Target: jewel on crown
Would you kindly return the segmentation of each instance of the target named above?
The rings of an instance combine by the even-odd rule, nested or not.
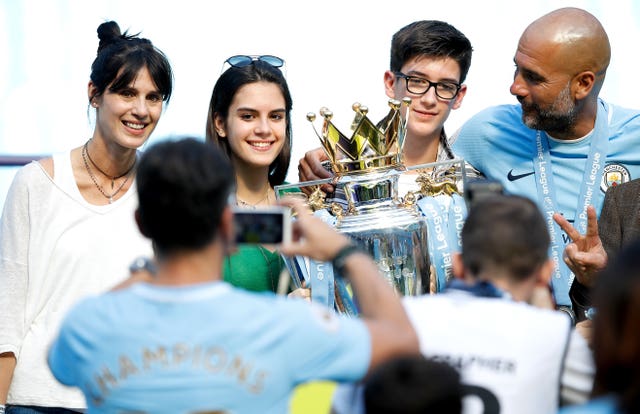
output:
[[[405,98],[401,101],[393,99],[389,100],[390,111],[379,123],[375,124],[367,117],[368,108],[358,103],[352,105],[355,115],[351,127],[352,133],[350,137],[343,134],[332,122],[333,113],[326,108],[320,108],[320,114],[324,120],[321,133],[314,129],[331,163],[333,171],[338,175],[345,173],[364,172],[385,168],[395,168],[401,166],[402,148],[406,131],[407,117],[403,117],[401,113],[401,106],[410,104],[410,98]],[[306,118],[313,124],[316,118],[315,113],[309,113]]]

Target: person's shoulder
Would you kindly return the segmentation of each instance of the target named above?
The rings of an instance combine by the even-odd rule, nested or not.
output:
[[[455,301],[461,298],[472,298],[472,296],[466,292],[455,292],[448,290],[446,290],[436,295],[429,295],[429,294],[414,296],[406,296],[402,298],[402,303],[405,310],[408,314],[420,317],[432,311],[428,310],[434,308],[438,309],[444,306],[456,306]]]
[[[549,333],[558,338],[568,338],[569,334],[572,329],[572,322],[567,313],[561,311],[550,309],[545,309],[522,302],[510,302],[512,305],[509,310],[507,317],[520,321],[530,326],[533,333],[537,326],[540,331]]]
[[[306,301],[290,299],[286,297],[277,295],[270,291],[253,291],[235,286],[229,285],[229,289],[225,294],[228,301],[237,305],[241,303],[250,304],[251,313],[267,315],[276,319],[287,313],[297,315],[309,305]]]
[[[605,105],[607,111],[612,118],[612,120],[625,120],[634,119],[640,122],[640,110],[623,106],[613,103],[607,102],[602,99],[600,99],[601,104]]]
[[[523,131],[530,131],[522,122],[522,115],[520,105],[500,105],[486,108],[473,116],[462,125],[456,134],[456,140],[452,144],[452,148],[459,151],[467,145],[469,141],[475,140],[492,141],[496,140],[501,142],[505,139],[511,139],[520,140]]]
[[[28,163],[19,168],[15,175],[15,179],[13,180],[20,181],[29,182],[37,178],[45,177],[45,173],[50,175],[45,164],[50,164],[52,170],[53,162],[51,158],[45,158],[40,160],[35,160]]]
[[[63,321],[62,330],[69,334],[77,334],[93,327],[98,319],[103,324],[110,324],[104,318],[104,298],[110,293],[104,293],[97,295],[91,295],[79,300],[67,313]]]
[[[552,320],[560,321],[564,324],[565,323],[570,322],[570,320],[565,312],[559,311],[555,309],[543,308],[544,307],[535,306],[526,302],[520,301],[505,301],[513,306],[514,310],[520,312],[524,314],[530,314],[535,316],[533,317],[546,318]]]
[[[326,306],[316,303],[297,298],[291,298],[275,295],[270,292],[236,292],[240,295],[251,295],[251,313],[258,315],[263,315],[265,320],[271,319],[281,327],[283,331],[299,331],[299,326],[305,326],[307,334],[322,332],[331,336],[341,335],[356,336],[361,335],[365,328],[364,322],[358,318],[350,318],[339,314]]]
[[[25,196],[28,194],[42,194],[44,187],[51,183],[51,179],[42,166],[39,161],[33,161],[18,169],[15,174],[12,181],[11,187],[6,198],[12,198]]]
[[[72,309],[75,313],[84,314],[92,312],[96,312],[106,307],[108,303],[121,296],[129,294],[126,289],[119,291],[109,291],[90,295],[83,298],[76,303]]]
[[[600,103],[605,107],[608,119],[610,134],[614,139],[621,139],[625,142],[629,142],[631,145],[635,145],[637,134],[640,129],[640,110],[625,107],[600,100]]]
[[[496,318],[506,321],[518,321],[518,323],[526,323],[545,329],[562,330],[568,332],[571,328],[571,321],[566,313],[551,309],[541,308],[522,301],[516,301],[506,298],[498,298],[471,296],[476,309],[479,313],[486,312]],[[461,295],[469,295],[465,292],[461,292],[453,289],[449,294],[454,300]],[[442,295],[435,295],[437,297]]]
[[[512,104],[505,104],[488,107],[480,111],[470,118],[465,124],[477,122],[497,122],[510,121],[514,119],[521,119],[521,106]]]
[[[53,177],[54,171],[54,164],[53,157],[47,157],[41,159],[37,161],[45,172],[51,177]]]
[[[523,302],[518,302],[506,299],[500,299],[474,296],[468,292],[455,289],[449,289],[436,295],[425,295],[413,297],[403,297],[402,302],[406,312],[415,319],[419,319],[426,315],[430,314],[436,310],[441,311],[459,309],[463,303],[467,309],[474,309],[474,317],[483,318],[487,317],[491,320],[500,320],[506,323],[510,321],[518,321],[518,325],[525,322],[539,332],[568,332],[571,327],[571,322],[565,313],[553,310],[536,307]]]
[[[257,292],[247,291],[233,287],[234,294],[244,296],[255,304],[256,308],[261,307],[265,309],[269,309],[271,313],[288,313],[299,316],[303,314],[307,316],[300,316],[303,318],[307,318],[310,311],[314,312],[319,309],[326,309],[331,312],[330,309],[317,303],[307,301],[300,298],[290,298],[285,296],[277,295],[270,291]]]

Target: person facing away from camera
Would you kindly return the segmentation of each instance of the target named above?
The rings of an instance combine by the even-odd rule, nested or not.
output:
[[[281,246],[283,254],[309,256],[317,260],[332,261],[347,274],[362,310],[362,318],[356,319],[338,316],[327,308],[300,300],[292,300],[266,292],[258,293],[234,287],[223,280],[222,271],[225,256],[234,250],[233,212],[228,202],[235,181],[231,166],[223,153],[213,145],[194,139],[161,142],[146,150],[138,166],[137,184],[139,203],[136,218],[140,231],[153,242],[157,271],[151,280],[83,300],[67,315],[49,353],[48,362],[55,377],[64,384],[79,387],[86,396],[90,412],[143,412],[164,413],[206,411],[238,413],[285,413],[294,385],[316,378],[343,381],[358,380],[384,360],[404,354],[418,353],[417,339],[398,298],[381,277],[373,260],[352,245],[349,239],[312,215],[300,200],[289,201],[297,217],[294,224],[296,240]]]
[[[593,322],[593,349],[596,368],[592,398],[586,405],[570,407],[560,412],[564,414],[627,414],[640,412],[640,337],[637,327],[640,323],[640,239],[627,244],[609,263],[596,280],[593,292],[593,304],[596,310]]]
[[[363,397],[366,414],[386,414],[390,413],[401,414],[435,413],[442,414],[461,414],[464,389],[460,379],[460,375],[456,369],[447,363],[426,358],[422,355],[408,355],[391,359],[377,367],[363,382]]]
[[[454,256],[453,271],[456,278],[441,294],[403,298],[403,303],[420,341],[421,352],[427,357],[448,363],[458,369],[464,384],[482,388],[497,399],[501,413],[555,413],[560,405],[584,401],[590,394],[593,375],[593,360],[587,342],[573,326],[564,312],[531,306],[540,288],[547,287],[554,263],[548,257],[549,238],[543,217],[535,204],[527,198],[509,195],[496,195],[477,201],[470,210],[462,230],[462,252]],[[358,392],[349,386],[344,386],[336,392],[335,408],[347,402],[347,410],[337,411],[358,413]],[[482,412],[478,406],[465,404],[464,413]],[[447,315],[437,319],[432,315]]]

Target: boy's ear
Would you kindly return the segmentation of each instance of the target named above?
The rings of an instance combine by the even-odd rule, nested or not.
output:
[[[388,97],[392,99],[396,99],[395,88],[395,84],[397,80],[397,79],[394,73],[389,70],[388,70],[384,72],[384,77],[383,79],[385,87],[385,92]]]
[[[551,280],[552,275],[554,271],[554,267],[555,265],[552,259],[548,259],[541,267],[537,277],[537,284],[541,286],[545,286],[549,284]]]
[[[463,84],[460,89],[458,93],[454,99],[451,107],[453,110],[458,109],[461,105],[465,95],[466,95],[467,89],[467,85]]]

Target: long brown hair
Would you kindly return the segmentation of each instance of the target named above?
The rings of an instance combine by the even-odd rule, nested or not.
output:
[[[283,184],[289,168],[291,153],[291,139],[292,135],[291,118],[292,100],[287,83],[281,71],[267,63],[255,59],[250,65],[239,67],[230,67],[220,76],[215,85],[211,97],[206,126],[206,140],[213,143],[224,150],[225,154],[231,159],[231,150],[227,139],[220,139],[214,124],[216,116],[226,119],[232,102],[238,90],[244,85],[263,81],[276,84],[282,92],[285,101],[286,117],[286,135],[284,144],[280,152],[269,168],[269,182],[271,186]]]

